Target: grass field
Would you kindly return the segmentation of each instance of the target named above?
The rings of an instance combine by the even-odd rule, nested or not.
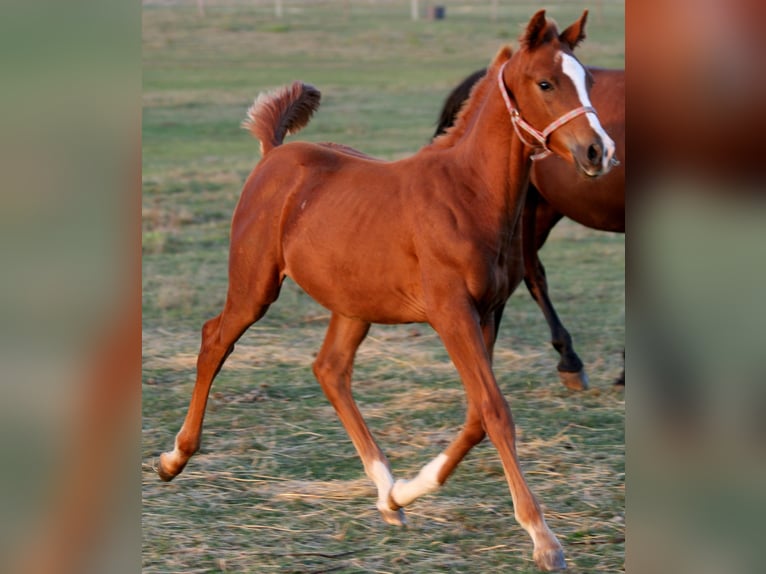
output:
[[[256,93],[299,79],[315,84],[323,93],[322,106],[300,139],[337,141],[389,160],[409,155],[429,140],[445,94],[468,73],[487,64],[503,42],[513,42],[533,12],[543,6],[561,24],[569,24],[585,7],[591,8],[588,37],[578,54],[586,64],[624,66],[624,2],[500,2],[497,21],[490,20],[490,3],[447,0],[445,21],[410,20],[407,0],[284,0],[285,17],[276,19],[272,1],[206,1],[204,18],[193,1],[144,1],[143,235],[143,571],[148,573],[243,572],[535,572],[530,539],[513,518],[512,503],[499,459],[488,440],[475,448],[440,492],[418,500],[408,510],[409,526],[405,531],[384,524],[375,507],[376,492],[310,369],[329,316],[288,280],[268,315],[245,334],[215,382],[206,418],[202,449],[173,483],[162,483],[152,469],[160,452],[171,448],[190,399],[201,324],[219,312],[225,297],[229,221],[243,182],[258,159],[258,143],[238,126]],[[516,418],[521,465],[564,549],[572,572],[624,572],[624,395],[610,385],[621,369],[624,340],[624,237],[588,230],[564,220],[554,231],[542,253],[553,299],[589,371],[592,390],[574,394],[559,384],[546,323],[523,286],[508,304],[495,355],[495,372]],[[373,327],[357,358],[355,394],[362,411],[393,466],[395,476],[410,478],[448,443],[463,424],[463,389],[436,335],[425,325]]]

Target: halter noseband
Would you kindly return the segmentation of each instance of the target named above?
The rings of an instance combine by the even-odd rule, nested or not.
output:
[[[517,135],[522,142],[528,146],[533,147],[542,147],[542,151],[531,156],[532,160],[542,159],[553,153],[547,146],[548,136],[554,131],[566,123],[580,115],[588,113],[592,113],[596,114],[596,110],[590,106],[582,106],[574,109],[566,113],[551,123],[544,129],[540,131],[533,127],[521,117],[519,111],[514,106],[510,99],[509,95],[503,80],[503,73],[508,60],[501,67],[497,77],[500,90],[511,118],[512,123]],[[537,140],[538,144],[530,143],[523,135],[521,129]]]

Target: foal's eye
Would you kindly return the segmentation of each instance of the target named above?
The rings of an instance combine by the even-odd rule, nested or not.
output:
[[[542,91],[549,91],[553,89],[553,85],[550,82],[546,81],[542,81],[538,83],[538,85]]]

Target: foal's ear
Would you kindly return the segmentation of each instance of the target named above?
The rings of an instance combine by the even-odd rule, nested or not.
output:
[[[588,14],[588,10],[585,9],[580,19],[571,25],[560,34],[559,38],[561,42],[566,44],[573,50],[580,42],[586,38],[585,30],[585,26]]]
[[[520,40],[521,43],[529,49],[534,48],[543,42],[548,25],[546,18],[546,12],[544,8],[535,13],[528,24],[525,31]]]

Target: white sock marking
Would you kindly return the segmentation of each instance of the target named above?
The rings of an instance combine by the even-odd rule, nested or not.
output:
[[[402,506],[406,506],[416,499],[423,495],[437,490],[441,486],[438,480],[438,474],[448,458],[446,454],[442,453],[435,458],[423,467],[415,478],[409,481],[400,480],[395,483],[392,493],[392,496],[397,503]]]
[[[389,470],[384,463],[379,460],[375,460],[372,464],[368,474],[375,484],[378,490],[378,508],[384,508],[388,509],[388,498],[394,483],[393,478]]]

